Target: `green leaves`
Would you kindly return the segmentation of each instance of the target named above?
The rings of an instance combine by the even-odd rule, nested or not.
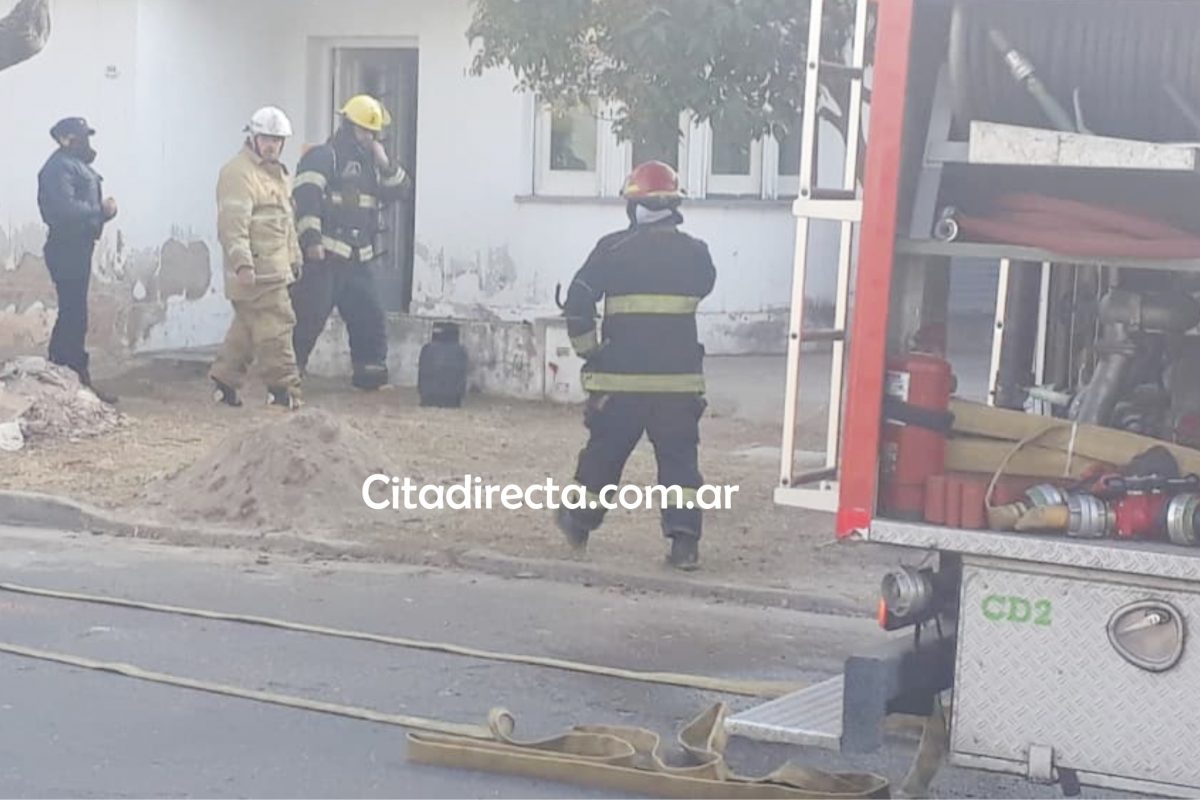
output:
[[[756,138],[777,129],[793,129],[802,101],[808,27],[808,3],[803,0],[473,0],[473,19],[466,37],[478,46],[471,70],[477,75],[495,67],[512,70],[519,90],[533,91],[557,108],[573,106],[589,95],[616,107],[615,133],[621,140],[662,141],[665,127],[678,133],[678,117],[686,110],[703,122],[716,116]],[[828,0],[823,51],[838,54],[849,35],[852,16],[850,0]]]

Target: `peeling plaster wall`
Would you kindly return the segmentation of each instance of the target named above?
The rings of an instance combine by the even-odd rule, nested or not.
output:
[[[530,322],[559,314],[553,303],[554,285],[568,282],[598,237],[625,224],[620,203],[523,200],[532,190],[532,104],[513,90],[511,75],[499,70],[478,78],[469,76],[470,49],[464,35],[471,14],[467,0],[144,0],[55,0],[55,32],[42,55],[0,75],[0,90],[11,108],[35,109],[31,123],[5,127],[6,157],[0,161],[0,263],[8,279],[0,283],[0,350],[42,349],[54,320],[53,293],[41,262],[42,229],[36,207],[36,172],[52,147],[46,131],[58,117],[82,113],[98,128],[99,169],[122,209],[97,251],[90,347],[115,354],[220,343],[230,319],[215,233],[214,185],[219,168],[240,146],[244,121],[253,109],[269,102],[286,108],[300,131],[284,158],[293,167],[303,144],[324,140],[330,125],[329,48],[338,45],[420,47],[420,63],[414,312],[418,329],[436,316],[488,322],[479,350],[488,366],[480,386],[511,370],[504,382],[519,388],[528,382],[511,358],[490,355],[493,341],[521,350]],[[795,223],[786,203],[704,203],[689,207],[686,229],[709,242],[719,273],[717,289],[702,307],[701,330],[711,354],[776,352],[784,347]],[[832,296],[833,230],[826,228],[815,235],[809,295],[819,300]],[[837,148],[822,148],[834,160]]]
[[[55,4],[54,32],[46,48],[35,58],[0,73],[0,93],[9,112],[4,125],[4,158],[0,160],[0,327],[0,356],[43,351],[56,317],[54,292],[42,256],[45,235],[36,204],[38,170],[55,147],[48,129],[62,116],[83,115],[101,132],[95,142],[102,154],[97,166],[112,186],[128,178],[126,146],[133,93],[120,76],[132,61],[135,0],[61,0]],[[108,291],[119,267],[114,255],[119,237],[113,236],[101,244],[93,307],[92,337],[100,347],[117,343],[120,291]],[[109,77],[108,66],[114,68],[116,77]]]
[[[494,394],[530,400],[543,399],[543,349],[537,326],[523,323],[504,323],[479,320],[461,322],[460,341],[469,353],[468,392]],[[434,319],[410,316],[394,316],[389,321],[389,371],[392,384],[414,388],[418,381],[418,365],[421,348],[430,340]],[[342,377],[348,382],[351,370],[349,346],[345,326],[335,317],[310,358],[309,370],[317,374]]]
[[[624,210],[620,205],[600,202],[592,204],[546,202],[517,203],[509,233],[510,246],[480,250],[464,258],[461,245],[435,248],[418,241],[413,313],[424,315],[514,321],[557,315],[553,301],[556,284],[567,286],[599,237],[623,226]],[[700,203],[685,209],[685,229],[707,241],[719,274],[713,294],[702,303],[698,327],[709,351],[714,354],[778,353],[786,348],[795,226],[789,205]],[[808,297],[830,302],[835,277],[836,227],[815,225]]]
[[[558,314],[553,302],[555,284],[569,282],[599,236],[626,224],[622,204],[601,200],[587,202],[521,201],[532,192],[532,104],[514,91],[511,75],[499,70],[475,78],[468,74],[471,53],[464,34],[471,16],[467,0],[430,3],[419,0],[347,0],[335,5],[316,0],[290,0],[284,20],[292,28],[280,53],[288,62],[285,106],[304,118],[307,141],[320,141],[328,133],[328,48],[335,44],[417,46],[420,50],[416,231],[413,314],[520,323]],[[705,201],[688,208],[686,229],[708,242],[720,274],[717,289],[702,308],[701,330],[713,354],[779,352],[786,347],[786,314],[790,302],[795,222],[788,203],[722,203]],[[820,303],[833,299],[837,227],[825,225],[814,231],[808,295]],[[840,147],[822,146],[822,176],[836,171]],[[259,0],[253,8],[278,10],[278,0]],[[216,8],[231,0],[214,0]]]
[[[149,351],[211,345],[222,342],[232,311],[225,297],[220,247],[216,235],[215,185],[220,168],[242,147],[244,124],[256,107],[278,102],[279,88],[286,83],[287,67],[281,53],[284,41],[280,23],[288,14],[278,3],[258,2],[234,3],[214,0],[138,0],[138,149],[142,163],[135,192],[140,207],[154,210],[141,219],[134,232],[138,241],[169,242],[158,251],[165,275],[160,275],[162,318],[141,330],[137,349]],[[284,156],[291,165],[296,157],[295,148]]]
[[[0,265],[6,273],[0,281],[0,356],[44,351],[57,313],[54,291],[41,254],[46,235],[36,204],[37,172],[55,146],[47,133],[54,121],[64,116],[84,115],[98,132],[94,142],[99,154],[95,167],[104,176],[106,193],[116,197],[121,211],[97,246],[91,293],[88,346],[96,356],[119,357],[156,343],[188,344],[189,317],[208,329],[221,324],[221,314],[211,301],[219,288],[213,284],[212,240],[184,225],[167,198],[196,193],[172,168],[162,130],[178,131],[156,94],[189,95],[178,90],[186,77],[172,74],[172,65],[157,57],[156,51],[176,49],[188,39],[185,26],[170,30],[141,27],[147,4],[134,0],[55,0],[53,33],[46,49],[34,59],[0,74],[0,91],[10,109],[31,109],[5,128],[5,158],[0,161]]]

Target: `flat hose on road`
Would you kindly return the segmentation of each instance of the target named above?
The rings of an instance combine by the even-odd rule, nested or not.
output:
[[[1194,107],[1200,107],[1200,4],[1191,0],[1066,0],[1006,2],[959,1],[953,13],[949,59],[956,118],[1047,128],[1047,118],[1029,93],[1014,80],[1006,62],[989,40],[989,31],[995,30],[1031,61],[1038,77],[1062,107],[1070,110],[1077,87],[1087,127],[1096,135],[1152,141],[1195,141],[1198,136],[1192,122],[1174,103],[1166,86],[1170,85]]]
[[[111,606],[198,618],[259,626],[336,638],[370,642],[409,649],[443,653],[485,660],[548,668],[620,679],[752,697],[776,698],[805,687],[796,683],[734,680],[667,672],[630,670],[552,658],[495,652],[445,643],[428,641],[313,625],[266,617],[230,613],[109,597],[44,589],[0,582],[0,591],[72,601]]]
[[[716,704],[686,727],[679,740],[695,765],[687,767],[669,767],[661,755],[658,735],[646,728],[578,725],[562,735],[539,741],[520,742],[512,738],[516,719],[506,709],[492,709],[487,726],[457,723],[254,690],[147,670],[131,665],[0,643],[0,653],[104,672],[155,683],[408,729],[409,760],[426,765],[504,774],[532,779],[593,786],[647,796],[695,798],[796,798],[800,800],[890,797],[888,780],[872,773],[834,773],[787,764],[765,777],[745,777],[730,770],[723,756],[726,739],[722,725],[729,711],[724,704]]]
[[[129,664],[110,662],[6,643],[0,643],[0,652],[12,655],[124,676],[129,678],[286,707],[323,713],[367,721],[441,733],[454,736],[486,739],[493,735],[487,726],[455,723],[421,717],[380,712],[372,709],[318,701],[293,696],[255,690],[148,670]]]
[[[417,763],[586,785],[644,796],[711,798],[795,798],[799,800],[890,797],[889,783],[884,777],[870,773],[834,773],[788,764],[764,777],[746,777],[731,770],[725,759],[727,705],[718,702],[690,723],[680,734],[679,742],[693,764],[683,767],[670,766],[663,757],[660,738],[654,731],[635,727],[582,725],[550,739],[522,742],[513,738],[515,719],[506,709],[492,709],[487,726],[444,721],[255,690],[148,670],[131,664],[104,661],[0,642],[0,653],[115,674],[134,679],[286,707],[407,728],[410,760]],[[507,654],[265,618],[2,583],[0,590],[19,594],[276,628],[286,630],[587,673],[638,681],[757,696],[777,696],[779,684],[733,681],[678,674],[614,669],[575,662]]]

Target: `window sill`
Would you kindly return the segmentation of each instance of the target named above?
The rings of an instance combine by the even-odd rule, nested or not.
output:
[[[757,209],[791,209],[795,198],[766,199],[749,197],[730,197],[715,196],[702,198],[686,198],[682,207]],[[557,195],[516,195],[513,200],[518,204],[623,206],[626,202],[620,197],[610,197]]]

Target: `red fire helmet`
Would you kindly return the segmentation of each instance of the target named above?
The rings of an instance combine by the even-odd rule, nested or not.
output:
[[[637,166],[629,175],[622,191],[622,196],[629,200],[664,200],[681,199],[685,196],[681,189],[678,174],[672,167],[662,161],[648,161]]]

